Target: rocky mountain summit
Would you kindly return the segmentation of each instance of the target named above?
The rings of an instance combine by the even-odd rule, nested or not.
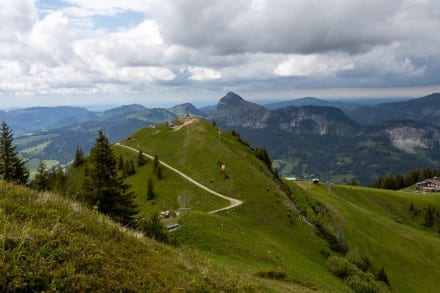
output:
[[[334,107],[318,106],[306,106],[296,107],[292,106],[271,110],[257,104],[246,101],[235,93],[231,92],[221,98],[217,106],[208,119],[214,120],[220,125],[226,127],[234,127],[254,129],[278,129],[289,132],[296,133],[301,133],[305,132],[323,135],[331,132],[338,133],[342,131],[350,131],[356,127],[356,123],[351,120],[339,109]]]

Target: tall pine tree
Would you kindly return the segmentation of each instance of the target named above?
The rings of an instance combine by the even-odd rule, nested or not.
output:
[[[78,145],[75,152],[75,156],[73,164],[76,168],[84,163],[84,154],[81,147],[79,146]]]
[[[128,191],[129,186],[123,182],[121,178],[117,175],[116,165],[117,165],[115,156],[110,147],[108,139],[102,131],[100,131],[93,147],[90,152],[90,164],[88,168],[88,173],[84,182],[85,198],[90,204],[97,207],[100,212],[108,215],[116,221],[126,225],[133,225],[133,218],[137,211],[137,207],[134,202],[134,194]]]
[[[1,125],[0,136],[0,176],[5,180],[9,182],[16,182],[24,185],[27,181],[29,176],[29,172],[26,167],[24,162],[18,155],[16,151],[16,146],[13,145],[13,134],[8,126],[4,120]]]
[[[152,178],[149,178],[147,184],[147,200],[153,200],[155,197],[154,184]]]

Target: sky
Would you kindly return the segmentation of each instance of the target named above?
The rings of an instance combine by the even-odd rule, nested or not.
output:
[[[212,104],[231,90],[250,100],[280,100],[310,96],[333,99],[363,97],[418,97],[440,91],[440,0],[373,0],[365,1],[343,0],[136,0],[0,0],[0,108],[46,105],[114,105],[138,103],[148,106],[169,106],[190,101],[199,106]]]

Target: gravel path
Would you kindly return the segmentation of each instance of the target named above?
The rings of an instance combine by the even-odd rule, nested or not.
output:
[[[217,192],[202,184],[175,168],[162,161],[159,161],[161,165],[162,165],[167,168],[178,174],[188,181],[192,183],[202,189],[208,192],[213,195],[224,199],[229,201],[230,203],[231,204],[223,208],[215,210],[208,212],[211,214],[218,213],[218,212],[234,208],[242,204],[243,202],[237,199],[232,198]],[[135,152],[139,152],[140,151],[136,149],[119,143],[116,143],[116,145],[121,147]],[[153,160],[154,158],[153,156],[149,154],[143,153],[143,155]]]

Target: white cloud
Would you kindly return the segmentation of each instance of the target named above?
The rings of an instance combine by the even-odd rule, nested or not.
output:
[[[440,41],[437,30],[440,25],[440,2],[432,0],[371,1],[333,0],[324,1],[312,0],[227,0],[221,1],[187,0],[176,1],[166,0],[63,0],[51,2],[29,0],[2,0],[0,12],[0,93],[19,95],[74,95],[142,92],[148,90],[167,93],[176,96],[186,90],[192,93],[188,86],[196,87],[198,91],[212,95],[213,90],[230,88],[272,92],[276,90],[357,87],[362,88],[416,86],[424,85],[435,86],[440,84]],[[133,13],[136,17],[135,22],[129,19]]]
[[[165,49],[155,21],[146,20],[133,28],[122,31],[107,33],[103,32],[85,31],[82,38],[78,38],[78,31],[72,25],[68,17],[61,11],[49,11],[40,20],[36,14],[36,10],[33,1],[19,1],[9,3],[10,7],[6,11],[12,14],[11,20],[3,21],[3,30],[13,33],[6,34],[2,32],[0,36],[0,92],[18,95],[33,95],[107,93],[112,91],[123,92],[146,88],[157,82],[173,80],[176,76],[171,69],[162,66],[160,61]],[[21,19],[32,19],[26,27],[14,27]],[[29,5],[29,9],[22,9],[25,4]],[[17,35],[16,39],[10,37]],[[98,5],[93,7],[99,9]]]
[[[322,1],[318,0],[300,0],[296,1],[282,0],[266,2],[262,1],[235,0],[215,1],[192,0],[180,1],[170,1],[156,0],[151,7],[151,13],[161,25],[161,31],[168,41],[190,47],[201,47],[210,48],[224,54],[241,52],[292,53],[314,53],[338,50],[349,52],[365,51],[372,46],[387,43],[395,39],[400,23],[392,23],[394,15],[402,9],[401,1],[384,2],[380,0],[373,0],[368,2],[345,0]]]
[[[34,24],[38,18],[38,12],[35,6],[35,0],[1,0],[0,19],[0,42],[13,42],[20,38],[20,35],[28,33],[32,28]]]
[[[222,76],[221,72],[215,70],[210,68],[198,67],[189,67],[188,70],[191,74],[189,78],[191,80],[199,81],[208,80],[213,80],[220,79]]]
[[[163,41],[158,31],[157,24],[151,20],[146,20],[135,27],[131,29],[114,33],[103,34],[80,40],[75,41],[73,45],[75,53],[82,58],[86,64],[90,64],[93,68],[101,66],[103,62],[108,62],[116,64],[120,66],[148,66],[162,64],[164,51],[167,47],[163,46]]]
[[[66,61],[71,55],[71,50],[70,46],[71,42],[70,32],[68,27],[69,23],[68,18],[58,11],[47,15],[41,20],[35,23],[29,35],[25,37],[26,42],[32,52],[26,52],[30,55],[35,54],[42,54],[42,56],[36,56],[36,58],[44,58],[47,60],[51,59],[55,63]]]
[[[115,79],[116,81],[125,82],[141,83],[145,83],[153,81],[169,81],[175,78],[175,74],[168,69],[159,67],[123,67],[121,68],[116,68],[105,73],[109,79]]]
[[[342,58],[335,56],[309,55],[290,55],[288,59],[279,64],[274,70],[274,74],[281,76],[298,76],[321,75],[333,74],[334,73],[340,71],[352,69],[354,68],[354,64],[347,58]]]

